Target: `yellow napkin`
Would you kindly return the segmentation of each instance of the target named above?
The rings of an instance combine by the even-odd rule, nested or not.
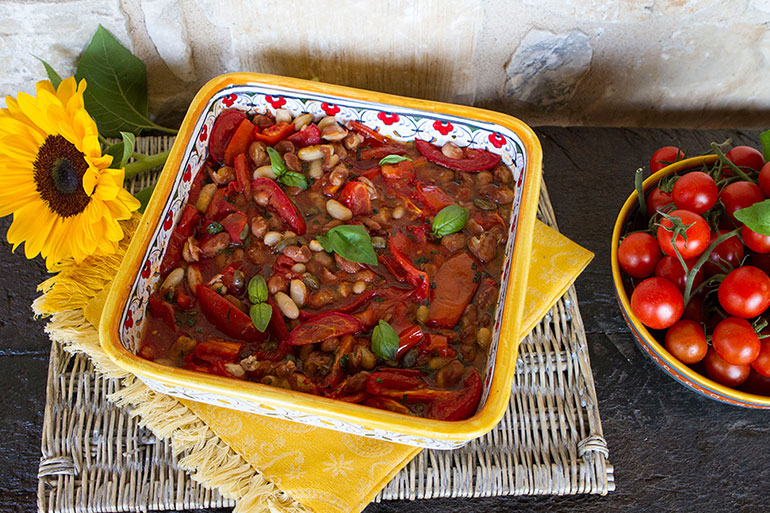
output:
[[[279,420],[189,401],[182,401],[234,450],[283,490],[316,513],[356,513],[362,510],[373,498],[421,449]],[[552,228],[538,221],[535,227],[530,270],[522,326],[521,339],[533,328],[564,293],[593,258],[593,254],[571,241]]]

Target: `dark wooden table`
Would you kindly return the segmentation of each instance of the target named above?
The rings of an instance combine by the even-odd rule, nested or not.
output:
[[[618,489],[607,496],[551,496],[426,500],[412,503],[397,501],[368,506],[367,513],[406,511],[414,513],[447,511],[476,513],[531,508],[538,511],[561,512],[699,511],[704,512],[740,511],[745,513],[765,510],[770,491],[768,484],[770,453],[770,412],[752,411],[720,404],[690,392],[657,369],[636,347],[616,305],[611,282],[609,258],[609,240],[615,216],[632,187],[634,169],[646,165],[652,152],[661,145],[677,144],[693,155],[706,150],[710,142],[732,138],[735,144],[758,145],[758,132],[617,129],[548,127],[537,130],[544,150],[545,176],[562,232],[595,253],[596,258],[576,283],[587,334],[602,419]],[[35,504],[49,342],[42,329],[43,322],[33,320],[29,304],[35,296],[35,286],[46,276],[40,261],[27,261],[20,255],[11,255],[7,243],[0,251],[0,267],[4,301],[0,323],[0,511],[33,511]],[[0,221],[4,235],[10,220]]]

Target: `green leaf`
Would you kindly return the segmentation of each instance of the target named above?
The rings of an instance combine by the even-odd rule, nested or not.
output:
[[[746,208],[738,210],[734,213],[736,219],[744,223],[747,227],[753,231],[770,237],[770,199],[754,204]]]
[[[278,181],[287,186],[291,186],[298,187],[304,190],[308,189],[308,184],[307,180],[305,176],[299,173],[291,171],[287,171],[277,177]]]
[[[268,296],[268,288],[264,277],[260,275],[256,275],[249,281],[248,288],[248,295],[251,302],[255,304],[267,302]]]
[[[760,134],[760,139],[762,147],[763,156],[765,161],[770,161],[770,130],[765,131]]]
[[[287,172],[285,164],[281,156],[275,149],[271,147],[267,147],[266,149],[270,159],[273,171],[277,177],[280,177]]]
[[[335,252],[342,257],[353,262],[363,263],[371,265],[377,265],[378,261],[372,245],[371,237],[365,228],[360,225],[341,225],[333,228],[324,235],[318,235],[317,239],[326,252]]]
[[[392,326],[386,321],[380,320],[373,330],[371,341],[372,350],[379,356],[387,360],[394,360],[398,351],[399,343],[399,338]]]
[[[205,229],[207,233],[211,235],[215,235],[223,231],[224,230],[223,226],[220,223],[213,221],[207,225]]]
[[[251,306],[250,311],[250,317],[255,326],[260,332],[264,332],[266,330],[272,315],[272,307],[267,303],[262,302]]]
[[[43,65],[46,71],[48,77],[52,84],[55,89],[58,89],[59,84],[61,83],[62,79],[58,73],[52,68],[52,66],[42,59],[35,56]]]
[[[393,164],[404,161],[412,161],[412,159],[407,157],[402,156],[393,154],[390,154],[380,160],[379,165],[381,166],[385,164]]]
[[[448,205],[441,210],[435,217],[432,224],[432,230],[434,235],[438,237],[442,237],[459,231],[463,229],[469,218],[469,211],[466,209],[457,205]]]
[[[172,133],[176,131],[155,124],[149,120],[146,69],[144,63],[123,46],[113,35],[100,25],[80,59],[75,75],[77,80],[86,79],[87,88],[84,94],[85,107],[97,124],[100,134],[106,137],[118,137],[122,131],[138,134],[144,129],[154,129]]]
[[[156,184],[154,184],[134,194],[135,198],[140,201],[139,213],[144,213],[147,205],[153,193]]]
[[[105,154],[110,154],[113,158],[110,168],[119,168],[124,167],[127,162],[134,152],[135,142],[135,135],[128,132],[120,132],[123,140],[119,143],[114,144],[105,150]]]

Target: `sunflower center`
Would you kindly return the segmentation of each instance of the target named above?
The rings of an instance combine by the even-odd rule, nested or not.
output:
[[[34,179],[37,191],[53,212],[63,217],[68,217],[76,215],[83,211],[90,201],[90,197],[85,192],[82,186],[82,178],[89,167],[83,155],[75,146],[60,135],[49,135],[39,149],[33,166],[34,170]]]

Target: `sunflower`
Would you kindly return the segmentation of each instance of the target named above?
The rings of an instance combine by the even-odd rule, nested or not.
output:
[[[17,99],[6,96],[7,109],[0,109],[0,218],[13,213],[13,220],[6,237],[15,250],[23,242],[26,257],[31,259],[41,253],[49,270],[71,256],[78,264],[91,254],[113,254],[124,235],[120,222],[131,217],[131,212],[138,209],[140,203],[123,188],[124,169],[111,169],[112,156],[102,154],[96,124],[84,108],[83,92],[86,88],[86,81],[67,78],[55,89],[50,81],[38,82],[35,96],[20,92]]]

